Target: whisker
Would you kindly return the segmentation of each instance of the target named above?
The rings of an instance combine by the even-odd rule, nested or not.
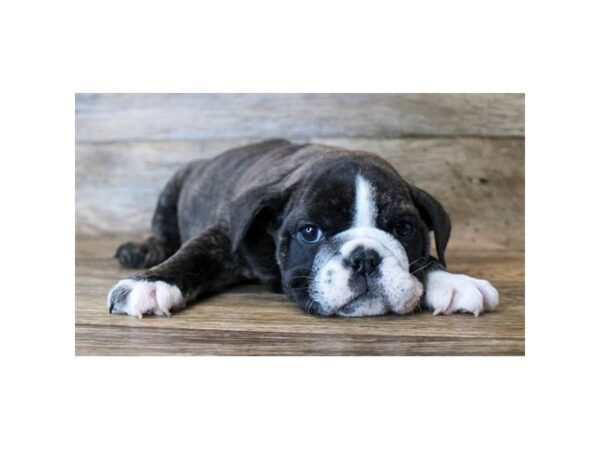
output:
[[[296,276],[289,279],[289,281],[292,281],[298,279],[305,279],[314,280],[314,277],[306,276]]]
[[[427,257],[420,257],[416,259],[416,260],[409,264],[409,267],[423,259],[427,259]]]
[[[310,315],[311,312],[311,309],[314,303],[314,300],[312,299],[310,299],[307,307],[307,311]]]
[[[431,261],[431,262],[427,264],[419,269],[418,269],[413,272],[409,272],[412,274],[414,274],[428,267],[434,263],[436,261]]]
[[[305,286],[305,287],[289,288],[287,288],[287,290],[294,291],[301,290],[305,290],[310,288],[310,286]]]

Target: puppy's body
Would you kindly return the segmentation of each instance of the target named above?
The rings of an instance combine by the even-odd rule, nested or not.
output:
[[[485,281],[447,273],[444,269],[444,252],[450,233],[450,220],[440,204],[428,194],[406,183],[386,161],[371,153],[350,151],[317,145],[295,145],[283,140],[274,140],[231,150],[213,159],[192,162],[174,175],[161,194],[152,223],[153,236],[141,243],[126,243],[117,250],[117,257],[123,266],[153,268],[131,279],[121,281],[108,293],[109,310],[140,316],[145,313],[163,315],[202,295],[243,281],[254,280],[278,286],[307,312],[325,315],[373,315],[391,312],[403,314],[413,311],[419,303],[438,312],[470,311],[476,314],[495,307],[498,301],[497,291]],[[439,261],[429,255],[429,230],[434,231]],[[423,283],[428,293],[423,296]]]

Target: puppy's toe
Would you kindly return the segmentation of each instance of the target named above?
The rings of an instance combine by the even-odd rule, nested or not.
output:
[[[457,312],[469,312],[477,317],[484,311],[483,296],[481,293],[472,283],[465,282],[458,286],[454,290],[455,294],[452,299],[449,308],[444,311],[444,314],[448,315]]]
[[[499,303],[499,293],[495,287],[488,281],[479,279],[472,278],[474,283],[483,295],[483,299],[484,305],[485,310],[491,311],[495,309]]]
[[[112,288],[107,297],[109,313],[113,312],[131,315],[140,318],[145,314],[162,315],[170,315],[171,310],[180,308],[185,306],[185,301],[180,290],[176,286],[160,281],[151,281],[128,279],[120,281]]]
[[[499,302],[499,295],[497,290],[486,280],[482,280],[459,274],[453,274],[442,271],[434,271],[427,275],[427,283],[425,299],[425,305],[436,314],[442,313],[447,315],[457,312],[469,312],[478,317],[482,312],[494,310]]]
[[[433,314],[437,315],[444,312],[449,308],[451,300],[453,295],[453,291],[452,287],[448,287],[445,289],[436,289],[427,291],[427,295],[429,300],[429,304],[430,308],[434,310]]]

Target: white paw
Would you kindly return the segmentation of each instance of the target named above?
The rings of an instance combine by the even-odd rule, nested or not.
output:
[[[109,312],[115,312],[122,313],[142,318],[143,314],[165,315],[169,317],[171,309],[177,309],[185,306],[185,301],[179,288],[161,281],[149,281],[141,280],[125,279],[120,281],[112,288],[107,297],[108,302]]]
[[[448,273],[443,271],[435,271],[428,274],[426,288],[425,305],[434,311],[434,315],[442,313],[447,315],[456,312],[469,312],[477,316],[484,311],[490,311],[496,308],[499,302],[499,293],[488,281],[474,278],[465,275]]]

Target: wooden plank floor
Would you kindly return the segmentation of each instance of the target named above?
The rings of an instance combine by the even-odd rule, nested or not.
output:
[[[469,244],[452,243],[447,254],[451,270],[489,279],[500,290],[501,302],[497,311],[475,318],[471,315],[432,316],[430,312],[419,312],[406,316],[389,316],[365,318],[321,318],[308,315],[299,310],[292,301],[281,295],[272,293],[259,286],[241,286],[222,294],[202,300],[169,318],[151,317],[140,319],[118,315],[109,315],[106,306],[106,294],[114,282],[133,273],[129,270],[120,269],[112,256],[119,240],[96,239],[76,241],[76,347],[76,355],[524,355],[524,256],[522,251],[503,248],[475,248]]]

